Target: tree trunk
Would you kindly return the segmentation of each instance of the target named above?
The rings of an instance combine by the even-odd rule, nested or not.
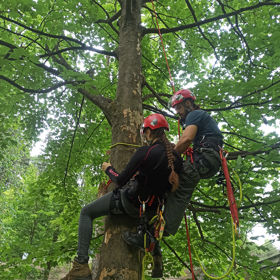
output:
[[[121,0],[122,12],[120,22],[119,47],[118,51],[119,63],[119,77],[116,98],[110,105],[110,121],[112,125],[112,144],[121,143],[140,144],[141,142],[139,130],[143,119],[142,112],[141,87],[142,80],[141,71],[141,49],[140,45],[141,41],[141,20],[140,13],[142,0]],[[106,218],[104,242],[101,249],[99,265],[96,280],[106,280],[110,279],[119,280],[133,280],[141,279],[141,263],[138,250],[131,248],[125,244],[121,238],[121,233],[126,230],[131,230],[135,225],[135,218],[134,220],[126,216],[110,216]],[[118,145],[111,150],[111,163],[119,172],[123,169],[127,163],[135,149],[130,146]]]

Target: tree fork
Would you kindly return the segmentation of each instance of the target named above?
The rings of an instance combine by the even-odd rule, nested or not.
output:
[[[140,13],[142,0],[124,0],[119,3],[121,3],[121,17],[119,23],[120,30],[119,35],[119,47],[118,51],[119,63],[119,75],[116,99],[110,103],[110,122],[112,126],[112,144],[120,143],[141,144],[141,140],[139,130],[143,119],[142,110],[141,89],[142,85],[141,64],[141,18]],[[125,216],[110,216],[106,218],[105,227],[105,235],[103,244],[101,248],[99,264],[96,280],[107,280],[111,279],[118,280],[133,280],[141,279],[141,263],[138,250],[127,246],[122,240],[121,233],[126,230],[131,230],[136,226],[135,219]],[[121,145],[116,145],[111,152],[111,162],[116,169],[120,171],[125,167],[134,150],[129,147]]]

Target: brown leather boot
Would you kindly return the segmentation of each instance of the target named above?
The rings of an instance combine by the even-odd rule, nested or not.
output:
[[[92,277],[90,269],[87,262],[82,264],[74,260],[73,262],[73,266],[69,273],[63,278],[60,280],[92,280]]]
[[[163,277],[163,267],[162,256],[160,255],[157,255],[153,256],[153,262],[154,264],[152,270],[151,277],[154,278],[159,278]]]

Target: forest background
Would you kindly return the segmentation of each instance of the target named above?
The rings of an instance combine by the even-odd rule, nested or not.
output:
[[[279,135],[274,131],[263,134],[263,125],[279,128],[280,70],[279,64],[280,18],[280,1],[190,1],[186,0],[158,1],[123,0],[117,1],[86,0],[76,1],[71,0],[43,1],[23,0],[19,2],[11,1],[0,2],[0,150],[0,232],[0,279],[47,279],[51,268],[71,260],[76,251],[78,221],[80,209],[99,195],[107,178],[100,170],[101,162],[110,160],[120,172],[135,149],[131,146],[113,145],[118,143],[141,144],[139,130],[143,117],[152,112],[164,113],[171,125],[169,139],[177,139],[177,118],[167,104],[175,86],[176,90],[189,85],[197,97],[198,103],[216,119],[223,133],[234,190],[239,206],[240,232],[236,242],[236,257],[234,269],[228,279],[269,279],[280,277],[277,269],[261,270],[257,255],[251,252],[257,248],[246,236],[254,226],[261,223],[268,233],[279,236],[280,220],[279,176],[280,164],[279,148],[280,144]],[[216,177],[210,180],[201,180],[188,209],[192,243],[203,263],[212,274],[221,275],[229,266],[232,259],[232,244],[230,214],[224,187],[216,184]],[[121,242],[119,237],[122,230],[129,227],[129,221],[108,219],[105,224],[103,218],[95,222],[91,256],[100,255],[97,277],[106,274],[107,279],[126,279],[122,271],[129,271],[128,275],[141,274],[140,264],[136,254]],[[181,276],[189,265],[184,227],[183,223],[176,236],[167,238],[166,242],[186,263],[181,263],[164,243],[163,250],[166,276]],[[48,131],[45,149],[37,158],[29,154],[43,131]],[[157,26],[158,21],[171,73],[170,78]],[[104,232],[113,236],[104,243]],[[110,248],[117,252],[114,260]],[[194,258],[195,267],[200,266]]]

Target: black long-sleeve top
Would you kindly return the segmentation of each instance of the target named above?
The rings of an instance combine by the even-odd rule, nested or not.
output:
[[[138,189],[134,195],[135,197],[130,199],[134,200],[139,195],[142,200],[146,199],[149,195],[154,195],[162,197],[164,193],[171,190],[171,185],[168,180],[171,170],[168,166],[168,161],[164,145],[158,141],[150,146],[145,146],[138,148],[131,158],[129,162],[123,171],[119,174],[111,165],[106,169],[106,173],[110,178],[114,182],[120,187],[124,186],[136,173],[138,171],[137,175],[135,177],[139,184]],[[174,168],[177,173],[180,173],[182,166],[182,160],[178,154],[174,152],[175,159],[174,164]]]

